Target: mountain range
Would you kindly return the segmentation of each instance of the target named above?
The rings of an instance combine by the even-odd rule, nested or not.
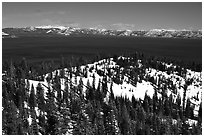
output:
[[[34,26],[29,27],[19,28],[3,28],[2,33],[2,37],[4,38],[13,37],[11,38],[22,37],[58,37],[77,36],[109,36],[128,37],[152,37],[171,38],[186,38],[201,39],[202,37],[202,31],[200,30],[194,31],[196,30],[183,30],[165,29],[161,29],[141,30],[114,30],[108,29],[88,28],[78,28],[74,27],[58,26],[53,26],[49,25],[47,26],[40,26],[32,27]]]

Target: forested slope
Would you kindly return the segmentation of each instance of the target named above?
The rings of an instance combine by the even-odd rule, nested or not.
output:
[[[178,62],[160,59],[156,57],[145,57],[143,54],[137,53],[126,57],[120,56],[116,56],[104,58],[97,58],[92,62],[89,63],[81,58],[72,62],[67,62],[63,57],[59,66],[53,63],[42,63],[36,66],[31,65],[24,59],[20,62],[11,62],[3,64],[2,89],[2,130],[3,134],[56,135],[79,134],[90,134],[94,135],[103,134],[169,134],[202,134],[202,74],[200,65],[186,66]]]

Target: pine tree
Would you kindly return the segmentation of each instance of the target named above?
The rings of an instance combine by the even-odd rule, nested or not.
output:
[[[185,110],[185,115],[188,119],[190,116],[190,112],[191,114],[190,109],[190,103],[191,103],[189,98],[187,98],[187,100]]]
[[[23,106],[22,107],[23,103],[22,90],[20,88],[16,90],[16,105],[19,110],[21,110]]]
[[[113,82],[111,82],[110,89],[110,99],[113,100],[114,100],[113,85]]]
[[[92,85],[93,90],[97,89],[95,87],[95,74],[93,74],[93,78]]]
[[[30,87],[30,83],[28,79],[27,79],[25,83],[25,97],[24,101],[29,102],[29,98],[30,94],[29,96]]]
[[[157,109],[158,105],[158,101],[157,92],[156,89],[153,96],[153,112],[155,113],[159,112],[157,111],[158,107]]]
[[[88,87],[86,91],[86,100],[93,100],[94,99],[94,95],[93,90],[90,86],[89,79],[87,82],[87,87]]]
[[[120,131],[118,125],[117,113],[117,109],[114,101],[110,98],[108,104],[108,105],[104,103],[103,108],[103,114],[105,122],[104,121],[105,129],[106,134],[112,135],[116,135],[120,134]]]
[[[9,101],[8,102],[7,107],[4,108],[2,112],[2,130],[3,134],[10,135],[16,135],[18,132],[18,114],[17,109],[14,102],[11,100]]]
[[[29,99],[29,105],[31,109],[34,109],[36,106],[36,98],[33,84],[32,83],[31,90],[31,91]]]
[[[58,113],[55,101],[55,96],[53,92],[53,91],[50,90],[50,87],[48,87],[47,97],[46,102],[46,106],[47,120],[45,128],[45,134],[49,135],[53,135],[56,134],[58,130],[57,131],[58,121],[59,123],[58,118]]]
[[[182,107],[183,105],[183,111],[185,111],[185,105],[186,101],[185,103],[186,99],[186,93],[188,85],[186,83],[184,86],[183,98],[183,102]]]
[[[181,98],[179,92],[176,99],[177,108],[179,109],[181,105]]]
[[[164,107],[161,97],[158,102],[159,102],[158,105],[158,113],[159,115],[163,115],[164,111]]]
[[[56,135],[57,132],[58,134],[58,129],[57,128],[59,123],[57,122],[59,122],[58,119],[58,118],[56,114],[58,113],[50,113],[52,114],[48,113],[47,116],[47,123],[45,128],[46,130],[46,134],[49,135]]]
[[[22,125],[22,122],[20,118],[18,124],[17,128],[18,132],[17,130],[17,135],[25,135]]]
[[[170,99],[166,98],[164,104],[164,115],[169,116],[170,114],[170,109],[169,100]]]
[[[38,85],[36,89],[37,91],[36,90],[37,94],[36,92],[37,96],[37,101],[38,107],[40,110],[40,111],[44,112],[45,110],[45,101],[44,94],[44,90],[39,82]]]
[[[61,68],[60,71],[60,75],[59,76],[60,78],[64,78],[65,76],[65,72],[64,68]]]
[[[21,115],[21,121],[24,134],[28,134],[29,130],[29,121],[28,123],[29,112],[28,108],[23,108],[21,112],[20,111]]]
[[[11,59],[10,64],[10,68],[8,76],[9,76],[10,80],[14,79],[15,77],[15,68],[13,64],[13,61]]]
[[[47,99],[45,100],[46,102],[46,112],[49,113],[53,113],[51,112],[56,110],[55,96],[53,92],[53,90],[52,92],[49,86],[48,89],[48,90],[46,94]]]
[[[142,105],[145,111],[145,112],[149,113],[150,112],[149,107],[149,98],[146,92],[145,95],[144,100]]]
[[[69,79],[65,78],[65,82],[64,83],[65,87],[64,90],[63,95],[62,99],[63,97],[62,102],[66,102],[66,104],[68,104],[69,92],[68,84],[68,80]]]
[[[201,102],[199,107],[198,116],[200,122],[202,123],[202,102]]]
[[[108,89],[107,84],[107,77],[103,77],[102,86],[102,98],[105,98],[107,94]]]
[[[158,131],[159,129],[158,118],[157,117],[155,113],[154,112],[152,119],[152,120],[153,134],[157,134],[156,135],[160,132]]]
[[[39,132],[43,135],[47,134],[45,132],[46,122],[45,115],[41,113],[40,114],[38,118],[39,123],[38,121],[39,128]]]
[[[103,95],[102,91],[103,93],[102,88],[101,81],[99,78],[98,86],[95,93],[95,99],[99,101],[101,102],[99,103],[103,103],[104,99],[103,101]]]
[[[79,82],[78,86],[78,90],[80,95],[84,95],[83,90],[83,82],[81,76]]]
[[[87,104],[86,102],[85,113],[87,117],[87,121],[89,124],[89,121],[92,126],[93,129],[94,117],[95,117],[94,111],[94,107],[90,100],[88,100]],[[86,129],[86,134],[91,133],[89,134],[93,133],[94,135],[94,131],[92,128],[90,131],[89,128],[90,127],[89,125]]]
[[[92,125],[90,121],[89,115],[87,114],[86,109],[87,106],[84,104],[84,106],[80,111],[78,114],[78,117],[76,122],[76,126],[73,130],[73,134],[80,135],[92,135],[93,133]]]
[[[73,127],[72,126],[71,119],[70,115],[71,117],[70,108],[66,105],[65,101],[62,105],[60,112],[59,122],[59,126],[58,131],[59,129],[58,133],[59,135],[63,135],[72,134]]]
[[[94,110],[94,122],[93,124],[95,128],[94,129],[95,132],[93,133],[96,135],[103,135],[105,134],[104,119],[102,111],[101,105],[99,101],[93,101],[93,105],[95,109]]]
[[[36,119],[37,119],[36,116],[37,118],[36,113],[34,109],[31,109],[31,114],[32,122],[30,126],[30,135],[38,135],[39,133],[38,125]]]
[[[29,68],[26,58],[23,58],[21,63],[21,67],[24,71],[25,72],[25,76],[28,77],[29,76],[28,73],[28,68]]]
[[[126,135],[130,134],[129,133],[130,127],[130,121],[128,112],[125,104],[123,104],[122,109],[121,118],[119,122],[119,126],[121,131],[121,134]]]
[[[59,106],[61,103],[62,98],[61,85],[60,79],[57,72],[56,70],[56,74],[54,82],[54,88],[57,92],[57,99]]]
[[[169,97],[169,110],[170,108],[169,112],[171,113],[169,113],[172,117],[173,105],[173,99],[172,92]]]

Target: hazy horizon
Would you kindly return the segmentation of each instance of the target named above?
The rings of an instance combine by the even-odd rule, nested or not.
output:
[[[185,29],[196,30],[202,30],[202,2],[122,2],[124,3],[116,2],[81,2],[77,3],[71,2],[2,2],[2,28],[13,27],[27,27],[31,26],[54,25],[67,26],[85,28],[94,28],[117,29],[144,30],[157,29],[174,29],[181,30]]]

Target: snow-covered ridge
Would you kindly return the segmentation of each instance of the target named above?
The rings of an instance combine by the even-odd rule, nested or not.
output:
[[[89,64],[80,66],[77,71],[77,67],[72,67],[71,72],[66,67],[64,70],[60,69],[52,72],[53,79],[56,75],[60,75],[61,72],[64,71],[64,76],[70,80],[73,86],[77,86],[80,82],[81,79],[83,83],[83,92],[86,92],[88,82],[93,87],[93,81],[96,89],[99,85],[97,85],[105,80],[106,78],[107,82],[107,90],[109,91],[106,98],[104,100],[108,100],[109,93],[112,89],[114,96],[120,96],[129,98],[131,100],[133,95],[137,99],[143,100],[145,95],[146,94],[152,98],[156,89],[158,92],[158,97],[161,98],[162,89],[165,89],[167,96],[172,95],[175,102],[178,96],[183,100],[184,87],[187,81],[191,81],[190,85],[187,86],[186,93],[186,101],[188,97],[194,107],[194,113],[195,117],[198,114],[199,106],[202,100],[202,72],[195,72],[188,69],[185,76],[180,76],[175,73],[168,74],[168,73],[164,71],[160,71],[152,68],[145,69],[145,78],[151,78],[151,81],[141,79],[138,75],[138,82],[135,84],[132,83],[129,75],[124,75],[122,79],[121,73],[118,78],[122,80],[122,83],[117,83],[113,80],[116,75],[115,68],[120,68],[121,72],[124,68],[119,66],[114,60],[113,58],[105,59]],[[44,75],[44,80],[42,81],[28,80],[30,84],[36,88],[39,82],[44,89],[46,95],[47,87],[52,86],[52,80],[47,80],[51,77],[51,73],[49,73]],[[61,86],[61,90],[64,90],[67,84],[68,84],[64,78],[60,78]],[[138,66],[139,68],[143,66],[140,60],[138,60]],[[126,59],[126,57],[118,57],[122,59]],[[166,84],[167,81],[172,84]],[[171,66],[166,64],[167,67]],[[75,74],[79,71],[78,75]],[[113,75],[108,75],[110,73]],[[133,67],[135,66],[130,66]]]

